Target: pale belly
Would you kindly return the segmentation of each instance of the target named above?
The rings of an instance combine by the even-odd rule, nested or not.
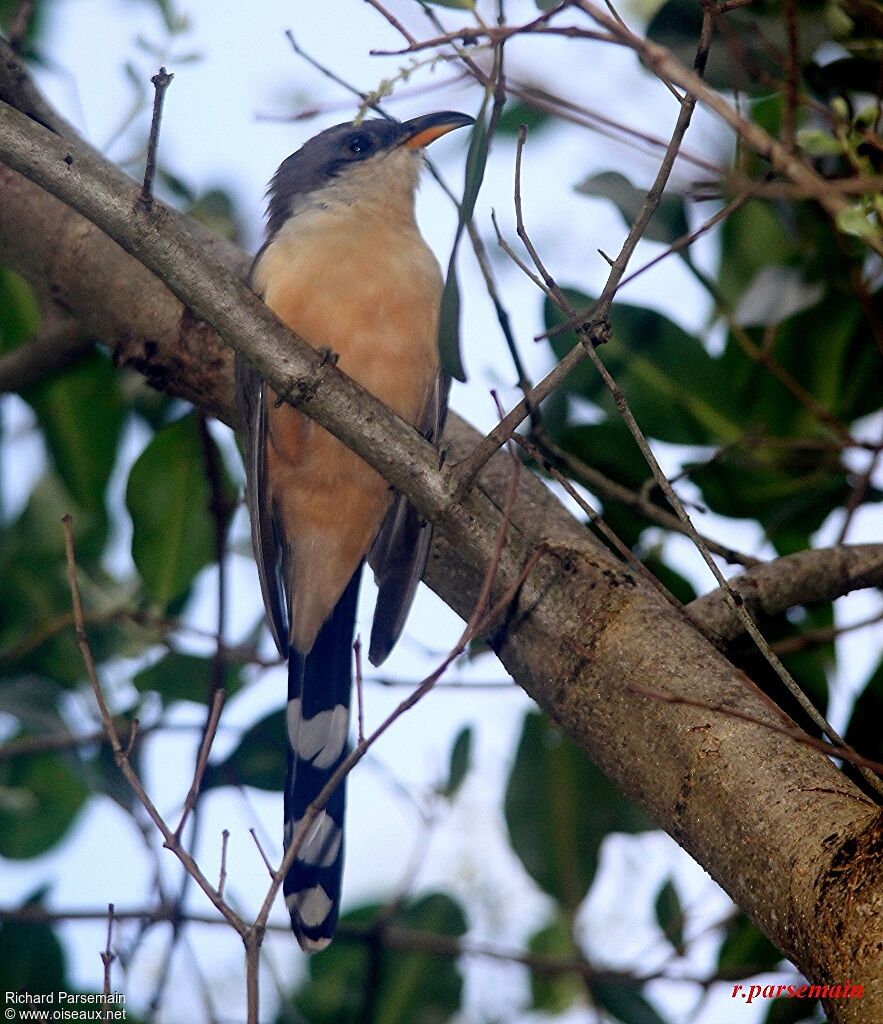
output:
[[[327,225],[319,215],[291,222],[264,253],[255,270],[255,282],[267,305],[303,339],[316,347],[328,347],[337,355],[339,367],[408,422],[417,426],[425,410],[438,373],[437,324],[442,280],[437,263],[414,227],[374,223],[373,230],[360,218],[332,218]],[[391,501],[391,490],[380,475],[329,433],[286,404],[274,409],[272,393],[268,399],[267,467],[270,497],[282,522],[290,547],[291,643],[306,652],[376,536]]]

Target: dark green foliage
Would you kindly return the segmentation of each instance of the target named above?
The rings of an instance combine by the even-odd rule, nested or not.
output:
[[[427,954],[396,951],[371,942],[370,931],[379,920],[386,926],[406,928],[442,936],[457,937],[466,931],[466,922],[462,909],[449,895],[431,894],[417,900],[388,917],[381,906],[365,906],[341,917],[338,938],[327,950],[309,960],[309,980],[297,993],[290,1005],[283,1005],[276,1024],[301,1021],[317,1024],[441,1024],[453,1018],[461,1003],[462,981],[453,958],[436,958]],[[361,938],[350,937],[356,932]]]
[[[660,889],[654,905],[655,916],[658,924],[668,940],[679,955],[683,955],[684,949],[684,915],[682,906],[676,890],[672,882],[668,880]]]
[[[845,738],[847,742],[868,757],[883,763],[883,662],[880,662],[863,688],[857,699]]]
[[[445,797],[452,798],[456,795],[467,775],[471,765],[471,758],[473,734],[471,726],[464,726],[457,735],[451,748],[448,777],[442,792]]]
[[[195,416],[189,415],[159,430],[132,468],[129,478],[126,501],[133,525],[132,556],[153,599],[164,608],[187,591],[199,571],[215,559],[215,524],[212,513],[213,497],[211,482],[207,476],[205,438],[201,435]],[[223,485],[229,496],[232,486],[224,474]]]
[[[547,972],[532,970],[531,978],[532,1009],[554,1014],[561,1013],[570,1008],[583,995],[585,988],[582,978],[574,971]],[[577,952],[571,929],[566,922],[559,917],[554,919],[532,935],[527,946],[531,953],[543,956],[554,956],[562,960],[573,960]]]
[[[776,948],[744,914],[737,914],[726,927],[723,941],[718,957],[718,970],[723,976],[738,978],[750,976],[772,970],[782,961],[782,955]]]
[[[20,921],[0,922],[0,987],[7,993],[23,991],[35,995],[54,993],[68,988],[66,958],[61,944],[51,924]],[[39,910],[42,906],[46,891],[41,891],[26,899],[20,907],[24,910],[31,908]]]
[[[780,55],[787,52],[787,38],[781,3],[777,0],[767,0],[749,8],[728,12],[726,25],[730,43],[712,47],[704,77],[713,87],[724,90],[740,89],[755,92],[769,91],[769,82],[781,73]],[[650,39],[670,49],[688,67],[693,65],[703,8],[689,0],[668,0],[655,14],[648,25],[647,34]],[[810,0],[798,6],[797,28],[800,45],[800,60],[807,60],[829,35],[822,0]]]
[[[593,983],[588,987],[595,1002],[615,1020],[627,1024],[666,1024],[665,1020],[644,998],[637,987],[604,983]]]
[[[172,651],[133,677],[133,683],[141,692],[154,691],[167,703],[179,700],[204,701],[210,690],[213,667],[213,658]],[[241,687],[241,666],[227,663],[224,668],[223,683],[229,697]]]
[[[12,859],[27,859],[46,852],[56,846],[69,829],[89,795],[86,786],[61,755],[49,753],[35,753],[0,762],[0,789],[4,792],[0,807],[0,856]]]
[[[226,785],[244,785],[272,791],[280,791],[285,774],[286,727],[284,713],[280,710],[271,713],[253,725],[244,733],[234,751],[219,764],[209,764],[203,779],[203,790]]]
[[[630,225],[636,221],[646,199],[646,191],[636,187],[623,175],[617,172],[608,171],[598,173],[587,178],[576,186],[577,191],[589,196],[605,198],[613,202],[625,221]],[[670,244],[689,232],[683,198],[666,193],[661,199],[644,233],[644,237],[650,240]]]
[[[511,843],[525,868],[537,884],[563,906],[566,912],[573,913],[586,895],[595,876],[601,844],[610,832],[639,832],[653,827],[643,814],[634,807],[574,743],[557,731],[545,716],[531,712],[526,718],[505,797],[505,813]]]

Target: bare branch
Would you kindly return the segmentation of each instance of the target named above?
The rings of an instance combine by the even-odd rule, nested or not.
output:
[[[232,927],[242,936],[248,928],[239,917],[225,902],[207,880],[192,857],[181,846],[153,803],[131,765],[120,741],[101,688],[85,629],[73,544],[72,519],[67,515],[63,518],[69,583],[74,611],[77,639],[104,726],[113,749],[117,763],[130,786],[162,835],[166,846],[176,855],[189,875],[193,878]]]
[[[737,594],[745,610],[754,617],[773,617],[797,605],[827,602],[862,588],[883,586],[883,543],[802,551],[750,569],[729,582],[729,587]],[[744,633],[744,625],[722,591],[718,589],[698,599],[686,607],[689,615],[702,624],[703,629],[724,643],[730,643]]]

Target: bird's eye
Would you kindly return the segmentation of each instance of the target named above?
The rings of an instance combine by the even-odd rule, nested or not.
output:
[[[366,134],[361,133],[351,137],[347,147],[350,152],[356,155],[362,155],[371,151],[373,144],[371,138]]]

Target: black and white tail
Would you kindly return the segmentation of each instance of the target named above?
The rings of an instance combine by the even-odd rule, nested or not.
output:
[[[349,708],[352,685],[352,649],[361,566],[355,573],[329,619],[324,624],[310,653],[305,656],[292,648],[289,653],[289,679],[287,713],[287,774],[284,798],[284,843],[286,851],[308,809],[348,753]],[[283,890],[294,933],[305,952],[322,951],[332,939],[339,914],[344,850],[345,779],[341,781],[310,827],[285,880]]]

